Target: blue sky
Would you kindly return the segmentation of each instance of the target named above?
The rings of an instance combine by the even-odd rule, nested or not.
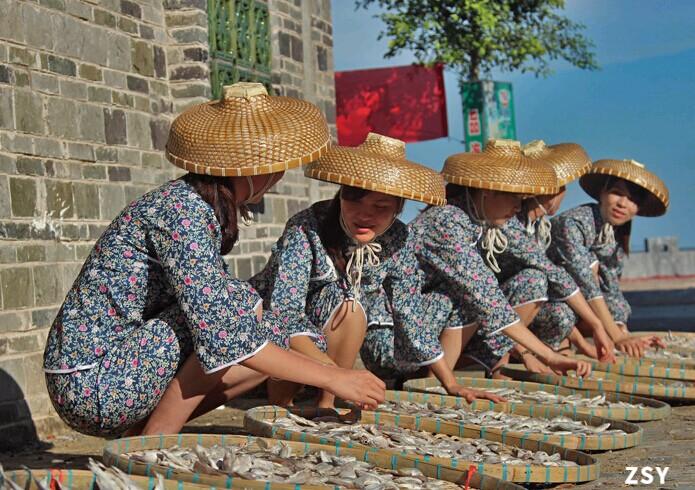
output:
[[[494,79],[513,82],[518,137],[523,142],[542,138],[546,143],[579,142],[594,160],[602,158],[632,158],[643,163],[663,179],[671,192],[671,205],[667,214],[660,218],[637,218],[633,225],[632,247],[636,250],[642,250],[646,236],[678,235],[681,247],[695,247],[695,227],[692,217],[695,194],[695,28],[695,2],[672,0],[577,0],[567,2],[565,15],[586,25],[586,35],[593,40],[601,70],[592,72],[578,70],[565,63],[557,63],[555,73],[546,79],[538,79],[530,75],[503,73],[494,75]],[[376,8],[355,10],[352,0],[333,0],[334,58],[336,71],[408,64],[414,60],[408,53],[387,60],[382,57],[386,49],[386,40],[376,41],[383,23],[372,16],[379,12]],[[439,170],[447,155],[465,150],[460,142],[463,137],[461,103],[455,76],[448,72],[445,77],[450,138],[408,144],[408,158]],[[590,200],[576,184],[571,184],[563,209]],[[408,205],[404,215],[405,220],[412,218],[418,206]]]

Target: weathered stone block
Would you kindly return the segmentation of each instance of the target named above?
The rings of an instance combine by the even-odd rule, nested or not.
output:
[[[0,313],[0,334],[3,333],[14,332],[26,330],[30,327],[30,315],[28,311],[11,311],[13,312]]]
[[[19,245],[16,250],[17,256],[17,263],[40,262],[46,260],[45,247],[42,245],[33,244],[35,245]]]
[[[105,87],[101,87],[90,86],[88,89],[88,100],[91,102],[105,103],[108,104],[112,102],[111,95],[111,90]]]
[[[128,18],[124,17],[120,17],[118,20],[118,27],[123,31],[130,34],[138,34],[138,23]]]
[[[34,154],[38,156],[58,158],[62,158],[64,154],[63,143],[59,140],[51,138],[44,138],[36,137],[34,140]]]
[[[46,200],[47,210],[51,218],[72,218],[74,214],[73,194],[72,189],[72,183],[68,182],[53,180],[45,180],[46,192]]]
[[[113,28],[117,27],[116,26],[116,17],[111,13],[105,10],[98,9],[94,9],[94,20],[97,24],[102,25]]]
[[[65,0],[66,4],[66,12],[82,20],[91,21],[93,17],[92,8],[89,4],[84,3],[80,0]]]
[[[0,128],[11,129],[15,129],[14,117],[13,98],[13,90],[9,88],[0,87]]]
[[[118,33],[112,33],[110,32],[104,37],[107,41],[108,48],[107,59],[107,66],[114,69],[126,72],[130,71],[132,65],[131,58],[131,52],[130,39],[128,36]],[[126,20],[132,23],[129,19],[121,18]],[[135,32],[137,32],[137,26],[135,26]]]
[[[104,220],[112,220],[125,206],[125,196],[123,187],[119,185],[104,185],[99,188],[100,202],[100,217]]]
[[[99,198],[97,186],[92,184],[73,183],[73,195],[76,214],[77,218],[86,219],[99,219]]]
[[[130,181],[131,179],[130,169],[127,167],[119,167],[109,166],[108,169],[108,177],[110,181],[118,181],[122,182],[126,181]]]
[[[154,53],[152,45],[142,41],[132,40],[132,49],[131,53],[134,72],[147,77],[154,77]]]
[[[40,0],[40,5],[45,7],[54,9],[62,11],[65,11],[66,8],[64,0]]]
[[[130,90],[147,94],[149,91],[147,80],[142,78],[137,77],[128,75],[127,78],[127,86],[129,90]]]
[[[328,54],[327,49],[321,46],[316,47],[317,63],[318,70],[323,71],[328,71]]]
[[[152,145],[153,149],[164,151],[165,149],[168,137],[169,129],[170,124],[168,120],[158,119],[154,119],[150,121],[150,126]]]
[[[21,19],[20,28],[24,30],[26,38],[26,44],[35,48],[39,48],[49,50],[53,50],[54,33],[51,24],[46,22],[44,11],[28,3],[21,3]],[[37,26],[44,26],[38,29]],[[3,17],[5,11],[3,9]]]
[[[34,296],[32,276],[32,271],[30,267],[18,267],[0,270],[0,281],[2,288],[3,308],[7,309],[33,307],[34,303]],[[0,400],[3,398],[0,393]]]
[[[196,26],[191,26],[182,28],[172,29],[170,32],[171,36],[179,43],[184,44],[200,43],[206,45],[208,41],[208,36],[207,29]]]
[[[44,175],[45,171],[44,168],[43,163],[40,159],[22,156],[18,156],[16,162],[17,171],[19,174],[28,175],[39,176]]]
[[[96,157],[97,161],[102,162],[106,161],[107,162],[114,162],[118,160],[118,153],[116,148],[109,147],[105,146],[106,147],[96,147]]]
[[[152,138],[150,132],[150,116],[141,113],[129,112],[127,115],[127,122],[128,140],[129,146],[138,148],[144,150],[152,150]]]
[[[44,92],[50,94],[59,94],[59,83],[58,79],[54,75],[50,75],[44,74],[37,72],[32,72],[31,83],[32,89],[37,91]]]
[[[41,96],[32,92],[23,90],[16,90],[14,93],[14,109],[16,124],[16,128],[21,131],[44,134],[43,113],[43,105]]]
[[[94,150],[93,146],[83,143],[79,143],[67,142],[67,153],[70,159],[82,161],[92,162],[96,161]]]
[[[57,73],[68,76],[75,76],[77,72],[76,65],[72,60],[52,55],[48,55],[47,58],[48,67],[47,65],[48,70],[52,72]],[[34,30],[40,30],[39,28]]]
[[[87,100],[87,85],[80,81],[64,80],[60,80],[60,89],[61,95],[68,98],[82,100]]]
[[[105,168],[101,166],[91,165],[86,165],[82,167],[82,178],[88,180],[106,180],[106,172]]]
[[[10,63],[28,66],[33,67],[37,66],[36,55],[34,52],[24,48],[18,47],[10,46],[9,53],[9,59]]]
[[[177,67],[173,69],[170,75],[170,80],[185,80],[208,79],[208,67],[201,65],[193,65],[191,66],[183,66]]]
[[[116,109],[105,109],[103,111],[105,134],[105,139],[107,144],[127,144],[127,134],[126,117],[124,111]]]
[[[151,27],[144,24],[140,24],[139,27],[140,37],[143,39],[152,40],[155,38],[154,29]]]
[[[58,242],[50,242],[45,245],[46,262],[62,262],[75,260],[75,251],[73,246]],[[82,184],[73,184],[77,186]]]
[[[0,32],[2,32],[4,38],[23,44],[25,40],[26,33],[21,10],[22,5],[14,0],[0,0],[0,12],[3,12],[0,16]]]
[[[174,10],[190,8],[199,9],[205,11],[207,7],[207,3],[206,0],[164,0],[164,8],[168,10]]]
[[[137,3],[126,0],[121,0],[120,5],[120,9],[122,14],[131,16],[139,19],[142,18],[142,11],[141,7]]]
[[[103,77],[102,76],[102,72],[100,68],[96,66],[88,64],[81,64],[79,68],[79,76],[84,79],[94,81],[102,81]]]
[[[0,175],[0,218],[9,218],[11,215],[11,210],[10,187],[8,177],[4,175]]]
[[[71,139],[79,139],[79,125],[76,124],[77,118],[77,107],[74,101],[58,98],[49,98],[47,106],[48,110],[48,130],[51,135]]]
[[[88,104],[81,104],[79,107],[79,125],[82,139],[90,141],[102,143],[105,142],[105,133],[104,110],[99,106]]]
[[[237,258],[235,262],[235,270],[239,279],[243,280],[247,280],[253,275],[252,270],[252,262],[250,258]]]
[[[12,205],[12,215],[16,217],[31,217],[37,215],[36,208],[37,192],[36,180],[28,178],[10,178],[10,190]]]
[[[30,87],[31,83],[28,70],[22,68],[16,67],[13,71],[13,75],[14,79],[13,83],[16,88],[25,87]]]
[[[26,381],[25,398],[31,398],[38,395],[41,396],[45,396],[46,394],[45,375],[43,371],[43,352],[30,355],[25,358],[24,362]],[[37,340],[41,346],[45,345],[45,332],[37,332]]]
[[[34,266],[33,272],[35,299],[35,306],[48,306],[57,304],[62,302],[64,295],[62,280],[62,270],[54,265],[48,265],[46,266]],[[17,350],[20,348],[14,348],[11,343],[10,348]]]
[[[87,42],[85,35],[88,29],[87,25],[79,20],[71,16],[70,15],[51,15],[49,19],[56,37],[54,41],[54,53],[60,55],[79,60],[83,59],[83,54],[87,49],[91,49],[91,41],[89,47],[86,46]],[[46,55],[41,53],[42,63],[45,69],[48,63],[48,59]]]
[[[164,49],[159,46],[155,46],[154,49],[154,59],[153,59],[155,74],[157,78],[162,78],[166,77],[166,57]]]

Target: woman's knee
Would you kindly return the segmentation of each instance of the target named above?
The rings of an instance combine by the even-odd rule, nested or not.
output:
[[[366,314],[362,306],[359,302],[351,301],[344,301],[336,310],[331,317],[327,326],[330,331],[348,327],[352,329],[357,329],[366,332],[367,328],[367,319]]]

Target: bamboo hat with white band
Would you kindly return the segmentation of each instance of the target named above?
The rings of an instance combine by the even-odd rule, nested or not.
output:
[[[560,160],[564,157],[564,149],[552,149],[545,147],[542,152],[535,146],[522,148],[521,142],[512,140],[490,139],[482,153],[458,153],[447,158],[441,173],[446,181],[453,184],[469,187],[515,193],[536,195],[557,193],[559,189],[555,172],[547,163],[551,160]]]
[[[193,106],[177,117],[172,123],[166,148],[166,156],[175,165],[193,173],[220,176],[252,176],[284,171],[314,161],[326,153],[330,144],[330,136],[326,120],[317,107],[309,102],[289,97],[269,96],[263,84],[242,82],[224,87],[222,99]]]
[[[633,160],[621,160],[603,159],[595,162],[588,173],[580,179],[580,185],[589,195],[598,200],[608,178],[612,176],[620,178],[633,183],[648,191],[645,201],[639,205],[638,215],[654,217],[664,215],[669,205],[669,192],[663,181],[654,174],[646,169],[645,165]]]
[[[534,140],[523,146],[522,150],[527,156],[539,159],[551,166],[555,172],[557,180],[558,187],[564,186],[579,178],[588,172],[591,167],[591,160],[587,153],[580,145],[573,143],[561,143],[553,145],[546,145],[544,141],[540,140]]]
[[[326,155],[306,167],[305,175],[311,178],[338,184],[355,187],[441,206],[446,203],[444,181],[439,173],[422,165],[407,160],[403,141],[370,132],[365,141],[356,147],[333,146]]]

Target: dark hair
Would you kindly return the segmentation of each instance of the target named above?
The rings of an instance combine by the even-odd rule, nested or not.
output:
[[[641,207],[648,197],[648,191],[644,188],[634,183],[616,176],[609,176],[606,180],[603,187],[603,191],[609,190],[621,180],[626,186],[631,200],[637,205],[638,209]],[[615,234],[616,240],[628,256],[630,251],[629,246],[632,222],[631,220],[615,228]]]
[[[222,177],[188,173],[181,178],[194,188],[194,189],[208,205],[210,205],[221,228],[221,247],[220,252],[222,256],[229,253],[238,239],[237,213],[236,200],[231,179]]]
[[[342,191],[342,198],[354,202],[358,201],[371,191],[364,189],[348,186],[342,186],[330,203],[326,214],[323,219],[319,224],[319,235],[323,245],[338,271],[344,274],[346,269],[347,261],[344,252],[348,244],[348,238],[340,224],[341,203],[341,189]]]

